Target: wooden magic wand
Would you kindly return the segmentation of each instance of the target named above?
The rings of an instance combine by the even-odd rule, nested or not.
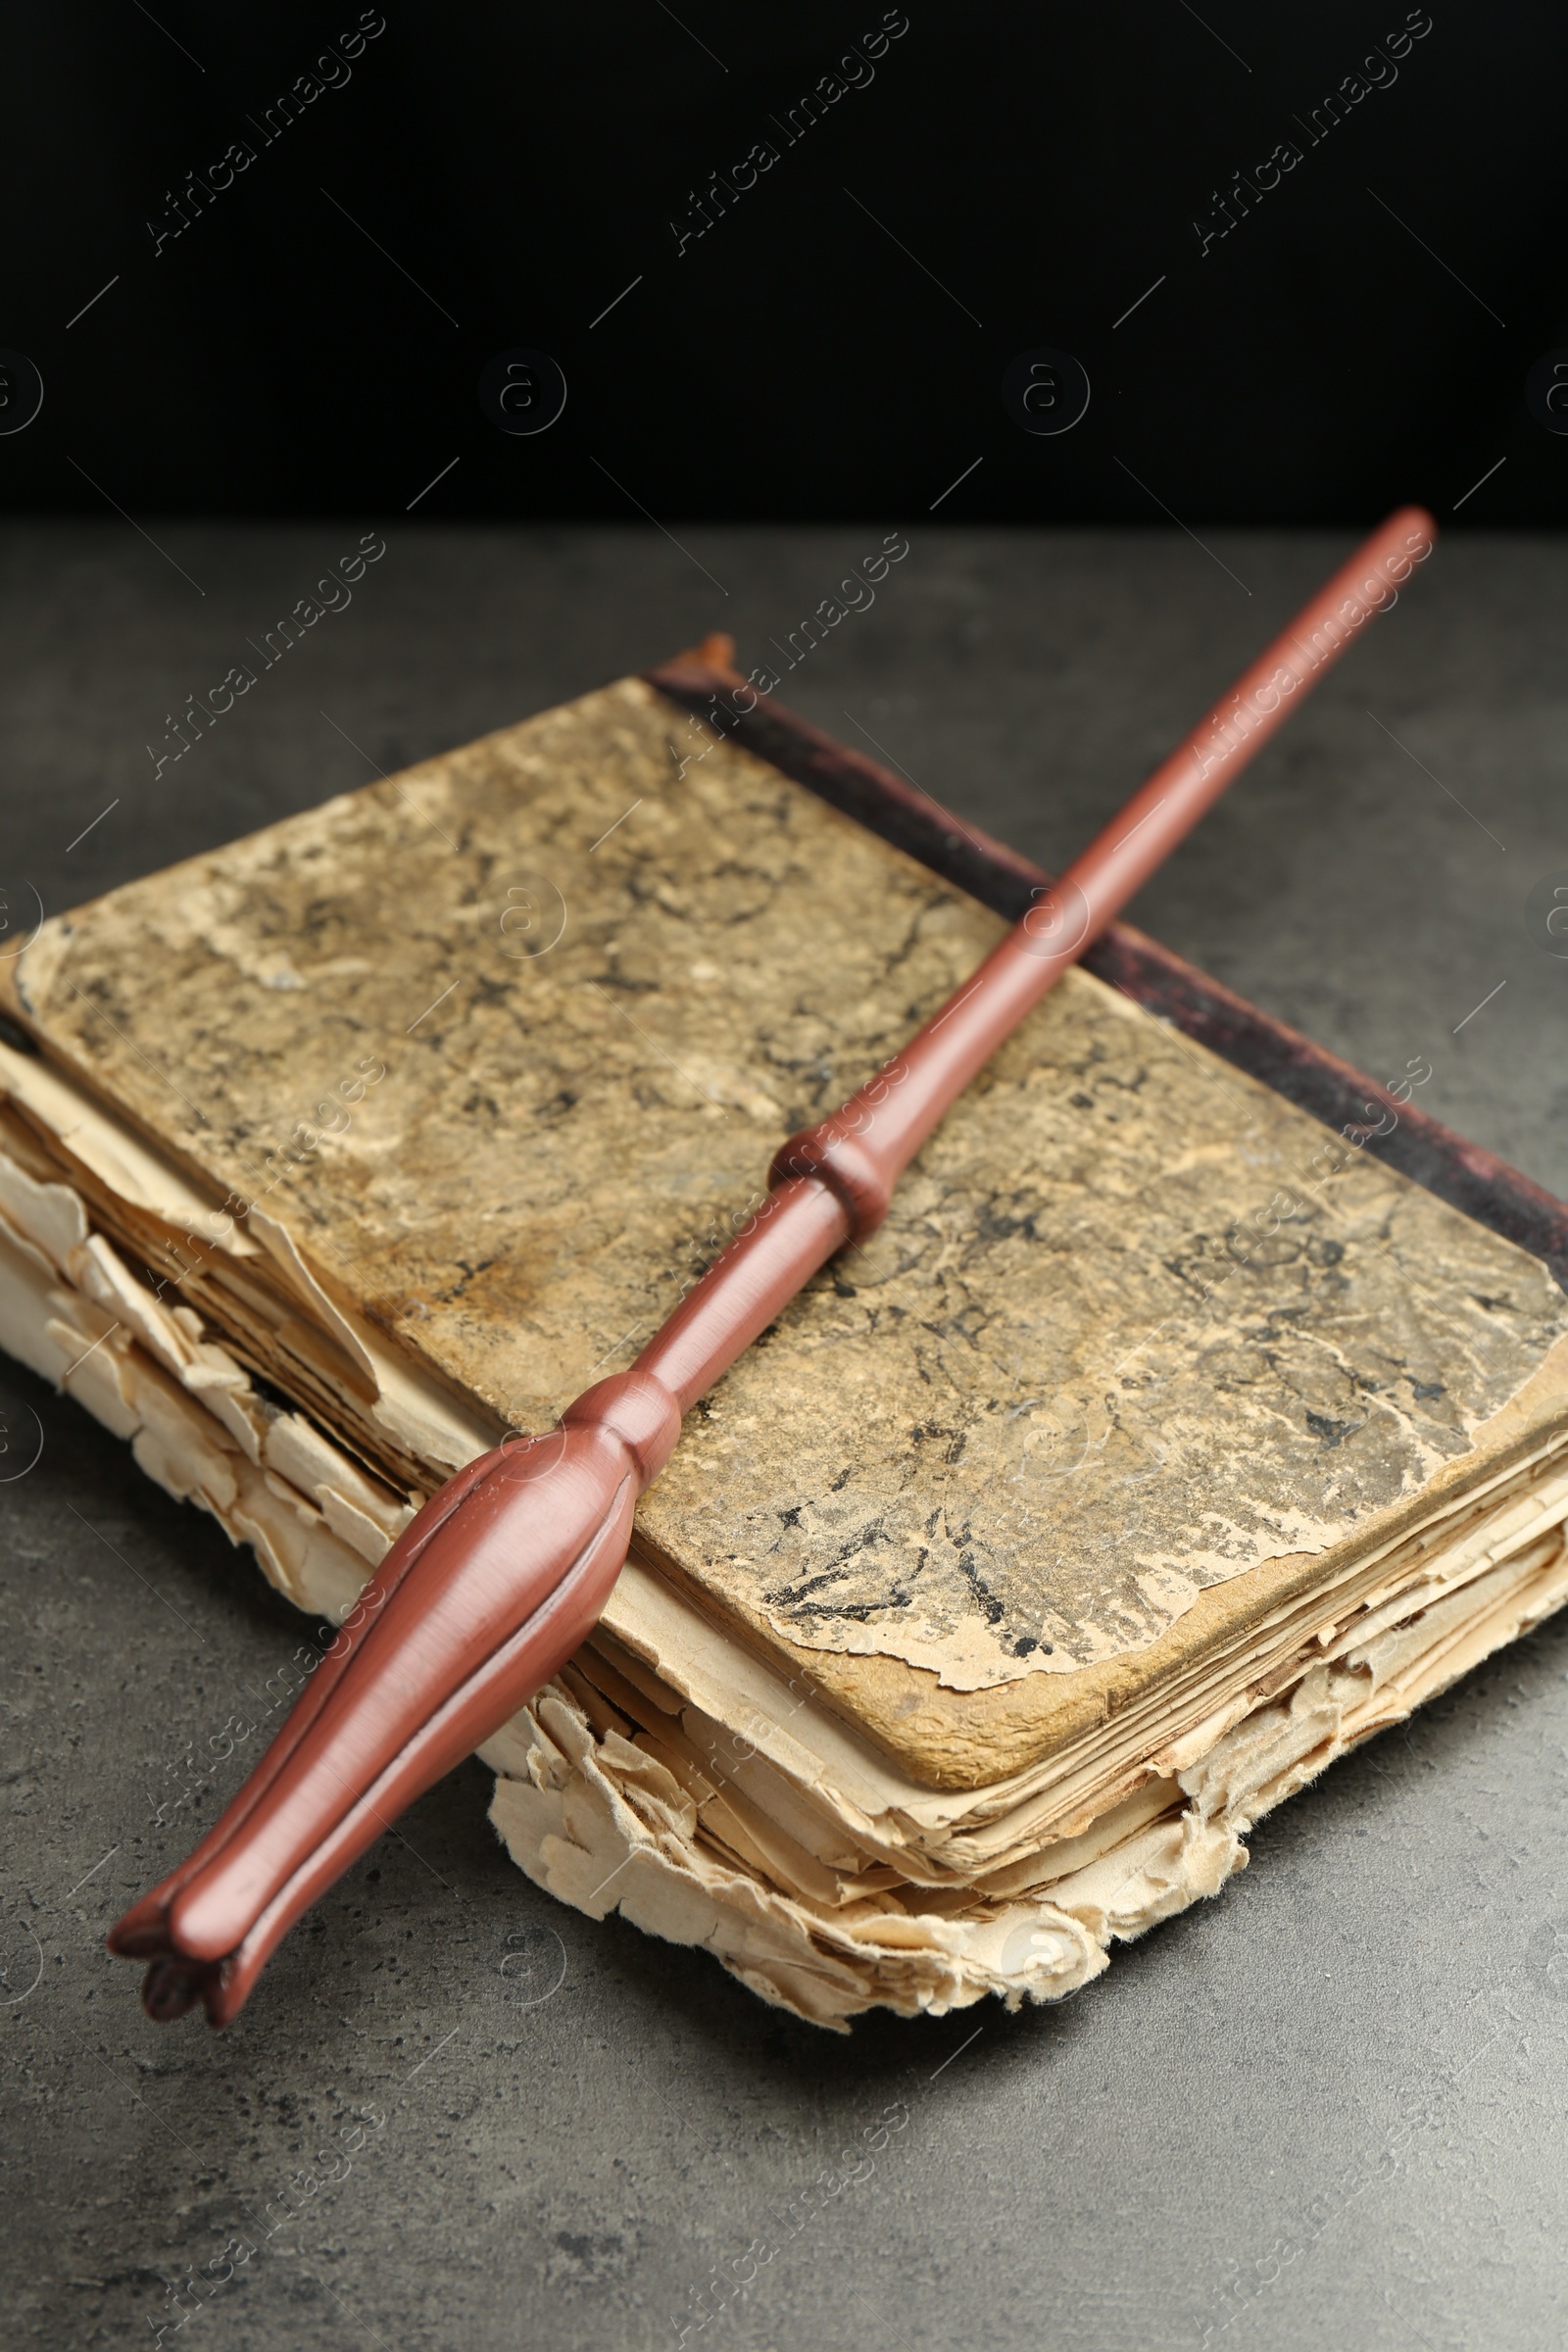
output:
[[[1338,655],[1433,549],[1436,525],[1420,509],[1396,512],[1325,586],[1055,883],[1046,889],[961,990],[832,1117],[795,1136],[776,1155],[765,1202],[626,1370],[588,1389],[549,1434],[507,1442],[462,1470],[417,1513],[372,1577],[306,1691],[238,1794],[188,1859],[120,1920],[107,1940],[115,1952],[148,1962],[142,1999],[152,2018],[171,2021],[202,2000],[215,2027],[238,2014],[269,1956],[294,1922],[416,1797],[502,1727],[570,1657],[604,1609],[626,1554],[637,1500],[673,1452],[684,1415],[842,1245],[875,1231],[902,1171],[1001,1043],[1116,916]]]

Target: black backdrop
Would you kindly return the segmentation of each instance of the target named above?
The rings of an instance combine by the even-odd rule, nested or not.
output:
[[[0,346],[34,363],[45,392],[35,420],[0,437],[0,499],[15,512],[365,513],[552,517],[936,515],[950,519],[1350,523],[1413,496],[1458,527],[1568,520],[1568,401],[1531,413],[1526,377],[1568,342],[1563,252],[1567,24],[1561,0],[1246,7],[1236,0],[1126,0],[1125,6],[855,4],[728,9],[707,0],[566,9],[384,0],[384,13],[341,7],[13,0],[3,105],[9,214]],[[519,348],[552,356],[565,375],[565,409],[546,432],[505,433],[481,412],[475,386],[487,361]],[[1091,390],[1081,421],[1054,435],[1021,430],[1000,396],[1008,363],[1043,349],[1077,360]],[[1064,414],[1077,380],[1059,358],[1036,396]],[[30,378],[13,358],[1,423],[26,408]]]

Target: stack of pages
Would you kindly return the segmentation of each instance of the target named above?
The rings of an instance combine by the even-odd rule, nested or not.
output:
[[[1109,1947],[1224,1884],[1264,1811],[1568,1597],[1568,1303],[1546,1266],[1080,968],[1026,1021],[913,1164],[879,1234],[832,1263],[701,1405],[641,1509],[634,1550],[599,1630],[558,1680],[490,1742],[496,1827],[522,1869],[565,1901],[710,1950],[763,1997],[833,2027],[874,2003],[908,2011],[1069,1992],[1104,1968]],[[7,964],[0,1111],[0,1344],[95,1414],[162,1486],[208,1508],[299,1607],[337,1619],[423,1496],[510,1429],[535,1430],[635,1353],[756,1203],[776,1145],[846,1097],[964,978],[1001,932],[998,916],[734,741],[703,734],[649,682],[631,679],[48,921]]]

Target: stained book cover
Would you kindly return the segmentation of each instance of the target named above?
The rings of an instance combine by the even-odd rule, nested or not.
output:
[[[915,1782],[952,1788],[996,1783],[1238,1650],[1307,1595],[1348,1589],[1366,1563],[1535,1477],[1565,1442],[1568,1303],[1543,1259],[1452,1206],[1088,971],[1074,970],[1005,1046],[910,1168],[881,1232],[829,1266],[697,1410],[638,1518],[641,1556],[760,1656],[811,1686]],[[475,1439],[545,1426],[591,1381],[626,1364],[758,1200],[776,1145],[848,1096],[975,966],[1003,926],[969,896],[732,741],[699,731],[646,681],[627,680],[47,922],[8,968],[13,1014],[45,1054],[182,1170],[193,1200],[191,1284],[218,1261],[236,1301],[258,1246],[310,1280],[327,1326],[305,1339],[235,1304],[222,1338],[248,1371],[302,1400],[376,1480],[413,1495],[451,1465],[358,1408],[352,1343],[330,1363],[332,1309],[412,1366]]]

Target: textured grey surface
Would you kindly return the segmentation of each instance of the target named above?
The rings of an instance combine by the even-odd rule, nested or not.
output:
[[[77,1409],[7,1366],[1,1477],[4,1519],[4,2259],[14,2340],[140,2344],[185,2310],[192,2344],[639,2347],[726,2340],[746,2348],[1059,2347],[1557,2346],[1566,2329],[1560,2117],[1568,2087],[1568,1894],[1561,1889],[1568,1624],[1552,1625],[1335,1772],[1254,1834],[1251,1869],[1219,1899],[1116,1955],[1108,1976],[1059,2011],[865,2023],[841,2042],[765,2010],[706,1959],[558,1909],[510,1867],[483,1820],[488,1777],[470,1765],[423,1800],[295,1933],[233,2032],[152,2028],[100,1938],[125,1901],[177,1857],[259,1750],[266,1681],[300,1641],[302,1624],[208,1521],[165,1499]],[[883,531],[682,530],[727,598],[658,533],[388,529],[388,556],[185,760],[151,780],[166,710],[219,679],[366,525],[150,528],[205,597],[126,527],[11,528],[1,557],[3,875],[15,923],[37,890],[52,910],[370,775],[322,711],[386,770],[725,628],[759,661]],[[1568,966],[1530,944],[1522,909],[1532,882],[1568,865],[1567,547],[1474,537],[1440,554],[1136,909],[1149,929],[1382,1077],[1428,1056],[1424,1105],[1568,1192],[1568,1094],[1559,1042]],[[787,681],[783,697],[853,743],[864,728],[928,790],[1048,862],[1085,836],[1324,571],[1344,542],[1224,534],[1206,554],[1182,536],[924,531],[901,570]],[[699,2328],[712,2271],[756,2282]],[[169,2291],[213,2260],[205,2293]]]

